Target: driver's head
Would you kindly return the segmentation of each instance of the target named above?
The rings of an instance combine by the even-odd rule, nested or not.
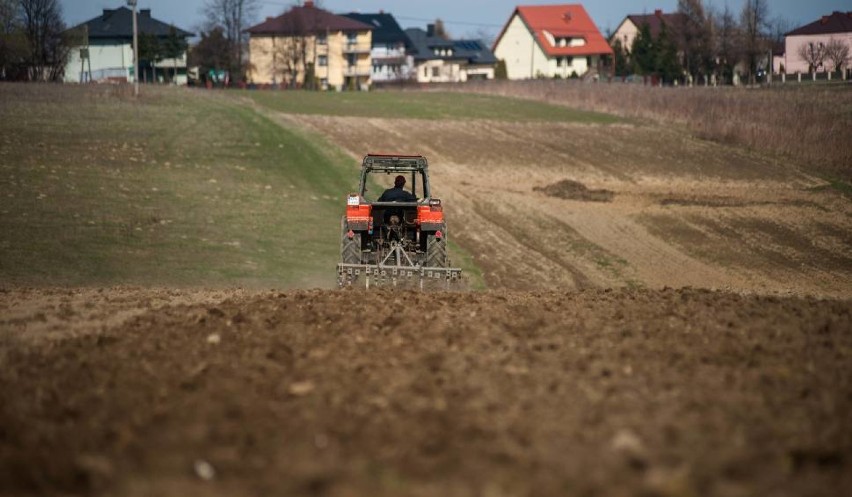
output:
[[[397,175],[394,181],[394,186],[397,188],[401,188],[405,185],[406,181],[405,177],[401,175]]]

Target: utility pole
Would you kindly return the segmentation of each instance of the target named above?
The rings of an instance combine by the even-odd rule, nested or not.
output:
[[[133,18],[133,36],[134,68],[134,94],[137,98],[139,94],[139,69],[138,46],[137,6],[137,0],[127,0],[127,4],[132,7],[133,11],[132,20]]]

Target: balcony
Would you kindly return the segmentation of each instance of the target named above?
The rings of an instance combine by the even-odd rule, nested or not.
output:
[[[343,54],[368,54],[371,52],[371,48],[370,44],[362,43],[345,43],[343,46]]]
[[[348,77],[371,76],[372,67],[345,66],[344,69],[344,76]]]

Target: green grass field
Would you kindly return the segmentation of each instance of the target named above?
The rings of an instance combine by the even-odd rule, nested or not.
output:
[[[0,279],[7,283],[93,285],[122,283],[168,285],[332,286],[337,255],[342,197],[351,187],[355,171],[352,161],[319,138],[281,127],[234,99],[215,93],[146,88],[138,104],[116,89],[43,86],[3,86],[0,127],[3,143],[0,159],[0,249]]]
[[[324,93],[316,92],[260,91],[249,94],[254,101],[263,106],[277,111],[296,114],[322,114],[326,115],[393,118],[442,119],[484,119],[518,121],[554,121],[607,124],[620,123],[621,119],[608,114],[578,110],[566,107],[515,98],[447,92],[357,92]]]
[[[335,284],[334,266],[339,258],[339,221],[345,195],[357,185],[358,163],[322,138],[266,117],[267,110],[358,115],[390,115],[425,118],[458,117],[611,121],[607,116],[509,99],[443,93],[415,94],[385,93],[334,94],[297,92],[212,92],[144,86],[139,102],[130,96],[128,88],[109,86],[89,87],[34,85],[1,85],[0,94],[0,279],[5,285],[160,285],[165,286],[330,287]],[[471,287],[483,288],[481,274],[463,248],[453,244],[450,254],[471,278]]]

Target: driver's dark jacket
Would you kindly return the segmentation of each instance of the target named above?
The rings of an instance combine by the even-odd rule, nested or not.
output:
[[[386,190],[378,199],[379,202],[413,202],[417,201],[416,196],[402,188],[395,187]]]

